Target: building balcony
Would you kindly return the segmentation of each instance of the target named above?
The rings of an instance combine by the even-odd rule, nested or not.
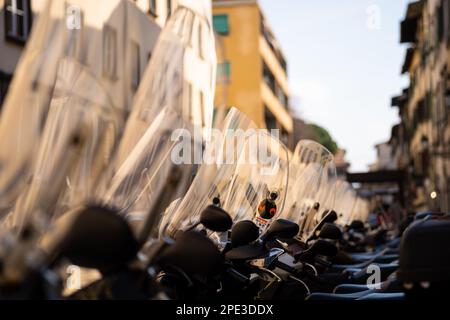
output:
[[[292,118],[286,109],[278,99],[266,83],[262,82],[261,85],[261,95],[263,103],[267,106],[270,111],[275,117],[278,123],[280,123],[283,128],[290,133],[294,132],[293,131],[293,122]]]
[[[260,35],[259,45],[260,49],[260,53],[264,62],[270,70],[279,86],[283,91],[286,96],[289,96],[289,88],[287,76],[285,71],[282,66],[280,62],[264,37]]]

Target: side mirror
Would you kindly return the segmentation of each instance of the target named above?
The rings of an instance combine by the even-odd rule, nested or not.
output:
[[[334,244],[324,240],[319,239],[313,244],[312,248],[315,254],[317,255],[321,255],[330,257],[334,256],[338,253],[338,249],[337,248]]]
[[[57,221],[55,227],[49,233],[45,235],[42,242],[44,250],[52,257],[54,261],[60,257],[67,257],[72,263],[82,267],[99,269],[102,272],[107,272],[122,267],[136,256],[139,246],[137,241],[130,227],[126,221],[114,211],[107,208],[94,206],[90,206],[85,208],[74,210],[66,213]]]
[[[349,229],[352,229],[357,231],[361,231],[365,229],[365,227],[363,222],[359,220],[354,220],[354,222],[353,220],[349,226]]]
[[[259,228],[252,221],[248,220],[244,220],[238,222],[233,225],[231,232],[231,243],[233,247],[236,247],[249,244],[255,241],[259,238]]]
[[[266,232],[261,238],[263,241],[267,241],[272,240],[278,238],[283,239],[287,239],[294,238],[299,232],[299,228],[298,224],[288,220],[283,219],[279,219],[274,221]]]
[[[320,221],[316,226],[311,234],[312,234],[308,241],[312,240],[317,239],[321,229],[322,229],[325,224],[329,223],[333,223],[338,219],[338,215],[337,214],[334,210],[330,211],[325,210],[323,218]]]
[[[307,250],[302,252],[294,257],[297,259],[300,259],[304,261],[311,261],[313,260],[315,256],[320,255],[331,257],[335,256],[338,252],[338,251],[337,247],[333,244],[327,241],[319,239]]]
[[[336,212],[333,210],[332,210],[323,218],[325,223],[333,223],[338,220],[338,216]]]
[[[342,232],[339,227],[335,225],[330,223],[325,223],[327,224],[324,224],[320,231],[318,236],[323,239],[338,240],[342,239]]]
[[[229,230],[232,226],[232,220],[228,213],[222,209],[218,207],[213,205],[209,205],[201,214],[200,218],[200,222],[203,226],[212,231],[219,232],[224,232]]]
[[[187,231],[185,232],[180,232],[177,237],[174,244],[173,244],[163,251],[157,259],[156,263],[162,266],[175,266],[188,273],[208,276],[218,274],[223,266],[224,258],[214,243],[207,237],[201,233],[196,231]]]

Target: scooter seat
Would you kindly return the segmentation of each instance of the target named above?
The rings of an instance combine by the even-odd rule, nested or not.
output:
[[[341,272],[348,269],[362,269],[366,267],[369,263],[367,262],[362,262],[364,263],[352,264],[347,264],[343,265],[339,264],[332,265],[329,270],[329,272]]]
[[[306,299],[307,300],[313,301],[326,300],[346,300],[350,301],[352,300],[356,300],[372,293],[377,292],[374,290],[365,290],[367,291],[363,291],[352,293],[343,294],[323,293],[313,293],[309,295]]]
[[[373,260],[381,262],[381,260],[385,261],[398,259],[399,257],[398,253],[388,253],[384,251],[379,253],[361,254],[352,254],[351,257],[356,261],[361,263],[366,261]]]
[[[334,294],[342,294],[355,293],[365,291],[369,289],[367,285],[363,284],[343,284],[335,287],[335,288],[333,291]]]
[[[333,293],[339,294],[352,293],[364,291],[374,289],[373,287],[369,288],[367,284],[342,284],[335,287]],[[378,289],[374,288],[380,293],[392,293],[401,292],[402,288],[399,281],[395,278],[389,279],[383,282],[379,283]]]
[[[391,263],[393,264],[376,264],[380,269],[380,275],[381,281],[385,281],[389,276],[399,268],[399,265],[395,263]],[[368,272],[370,271],[366,268],[358,272],[351,275],[351,282],[357,284],[362,284],[366,283],[367,279],[374,273],[372,272]]]
[[[356,299],[357,300],[375,300],[379,301],[398,300],[405,300],[405,297],[404,293],[399,292],[401,293],[372,293],[368,294]]]

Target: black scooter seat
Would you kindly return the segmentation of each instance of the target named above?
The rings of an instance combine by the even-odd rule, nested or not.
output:
[[[366,295],[363,296],[357,299],[358,300],[374,300],[379,301],[398,300],[405,300],[405,296],[404,293],[398,292],[400,293],[373,293]]]
[[[238,247],[237,247],[230,250],[225,254],[226,259],[231,260],[250,260],[264,257],[268,252],[267,248],[262,244],[260,243],[255,243],[247,245]]]
[[[367,291],[363,291],[352,293],[343,294],[323,293],[313,293],[309,295],[306,299],[307,300],[313,301],[324,300],[356,300],[372,293],[373,293],[377,292],[374,290],[365,290]]]

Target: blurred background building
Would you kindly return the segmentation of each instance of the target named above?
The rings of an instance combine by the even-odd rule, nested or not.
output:
[[[226,102],[218,107],[216,114],[218,118],[222,117],[227,111],[219,110],[235,106],[245,113],[260,127],[269,129],[279,129],[282,141],[288,146],[293,147],[293,121],[289,109],[289,90],[286,59],[259,5],[257,0],[213,0],[213,24],[217,37],[218,45],[223,51],[223,55],[219,62],[217,74],[218,88],[218,94],[226,94]]]
[[[131,66],[127,65],[128,69],[132,70],[129,81],[133,93],[137,88],[140,80],[162,27],[180,0],[138,0],[134,1],[110,0],[108,6],[102,6],[100,12],[97,4],[92,1],[66,1],[65,9],[70,11],[70,5],[77,5],[81,10],[81,21],[83,29],[98,33],[98,40],[91,45],[104,45],[104,61],[110,62],[100,66],[109,70],[102,70],[103,76],[111,75],[111,81],[116,82],[114,73],[121,73],[120,64],[125,61],[123,49],[128,48],[133,51],[129,54]],[[4,99],[15,69],[31,31],[33,21],[37,19],[40,11],[45,10],[46,0],[0,0],[0,50],[1,54],[0,65],[0,109]],[[128,33],[126,38],[134,43],[127,45],[122,41],[125,37],[117,33],[114,24],[125,22],[117,18],[120,14],[114,9],[119,8],[121,3],[126,6],[129,18],[128,24],[133,28]],[[124,101],[125,109],[129,109],[133,96],[125,97],[114,97],[116,101]],[[69,35],[83,41],[81,31],[74,29]],[[60,16],[64,17],[68,12],[61,10]],[[113,17],[113,10],[115,10],[116,18]],[[119,88],[113,92],[120,92]]]
[[[400,123],[392,127],[391,138],[388,143],[392,160],[392,165],[405,172],[408,188],[405,192],[414,210],[435,210],[450,211],[450,69],[450,0],[429,0],[412,2],[408,5],[404,20],[401,23],[401,43],[407,45],[402,72],[409,75],[409,87],[405,89],[397,96],[392,99],[392,106],[398,108]]]

